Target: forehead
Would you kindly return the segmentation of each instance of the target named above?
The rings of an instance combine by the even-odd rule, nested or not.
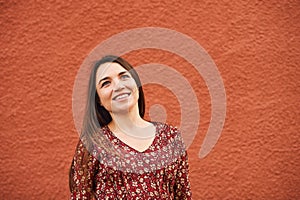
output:
[[[106,62],[108,63],[101,64],[97,70],[96,73],[96,80],[97,82],[103,78],[106,77],[110,77],[117,76],[120,72],[127,71],[127,70],[120,65],[121,64],[110,62]]]

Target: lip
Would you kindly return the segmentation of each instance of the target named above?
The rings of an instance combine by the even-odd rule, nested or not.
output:
[[[129,94],[128,95],[125,99],[129,97],[131,94],[130,92],[124,92],[126,93],[121,93],[113,97],[112,100],[117,100],[117,97],[121,96],[125,94]],[[121,100],[122,100],[122,99],[121,98]]]

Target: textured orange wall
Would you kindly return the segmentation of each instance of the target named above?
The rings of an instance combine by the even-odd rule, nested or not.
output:
[[[300,44],[299,40],[300,24],[300,4],[299,0],[281,1],[185,1],[88,1],[33,1],[1,0],[0,4],[1,42],[1,72],[0,97],[1,122],[0,131],[1,137],[0,172],[1,176],[0,187],[1,199],[68,199],[68,171],[78,137],[72,118],[72,89],[77,72],[84,59],[95,46],[112,35],[133,28],[152,26],[169,28],[188,35],[201,44],[215,61],[224,82],[227,98],[227,113],[224,128],[217,144],[209,155],[203,159],[198,159],[198,153],[209,124],[210,116],[210,98],[204,80],[199,76],[194,76],[194,70],[185,71],[189,64],[178,56],[158,50],[143,50],[130,53],[125,57],[135,65],[151,62],[162,63],[173,67],[188,78],[197,94],[201,113],[201,119],[198,134],[189,149],[190,161],[190,175],[194,199],[300,199],[300,142],[299,128],[300,114],[299,82]],[[148,105],[162,102],[167,106],[169,123],[180,123],[179,113],[170,114],[173,108],[178,108],[170,93],[165,93],[163,88],[157,88],[145,87]],[[157,93],[166,94],[159,101],[155,98]]]

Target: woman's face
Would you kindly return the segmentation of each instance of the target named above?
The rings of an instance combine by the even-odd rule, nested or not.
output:
[[[101,102],[101,105],[105,107],[109,112],[116,113],[125,113],[130,111],[134,106],[138,106],[138,101],[139,95],[137,86],[135,81],[132,77],[130,73],[119,64],[113,62],[109,62],[100,65],[96,73],[96,89]]]

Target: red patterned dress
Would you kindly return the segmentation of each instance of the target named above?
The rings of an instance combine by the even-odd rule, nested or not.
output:
[[[70,200],[81,199],[114,200],[119,199],[126,200],[160,200],[181,199],[179,200],[191,199],[191,191],[188,176],[188,163],[187,154],[178,129],[166,124],[153,122],[156,128],[156,135],[151,145],[147,150],[140,152],[122,142],[113,134],[107,126],[101,128],[101,132],[110,143],[110,145],[119,153],[115,154],[109,152],[99,146],[95,145],[90,153],[86,154],[87,150],[83,142],[80,140],[77,147],[70,171],[70,180],[73,184],[70,185],[71,195]],[[88,155],[86,164],[81,164],[83,159],[84,155]]]

